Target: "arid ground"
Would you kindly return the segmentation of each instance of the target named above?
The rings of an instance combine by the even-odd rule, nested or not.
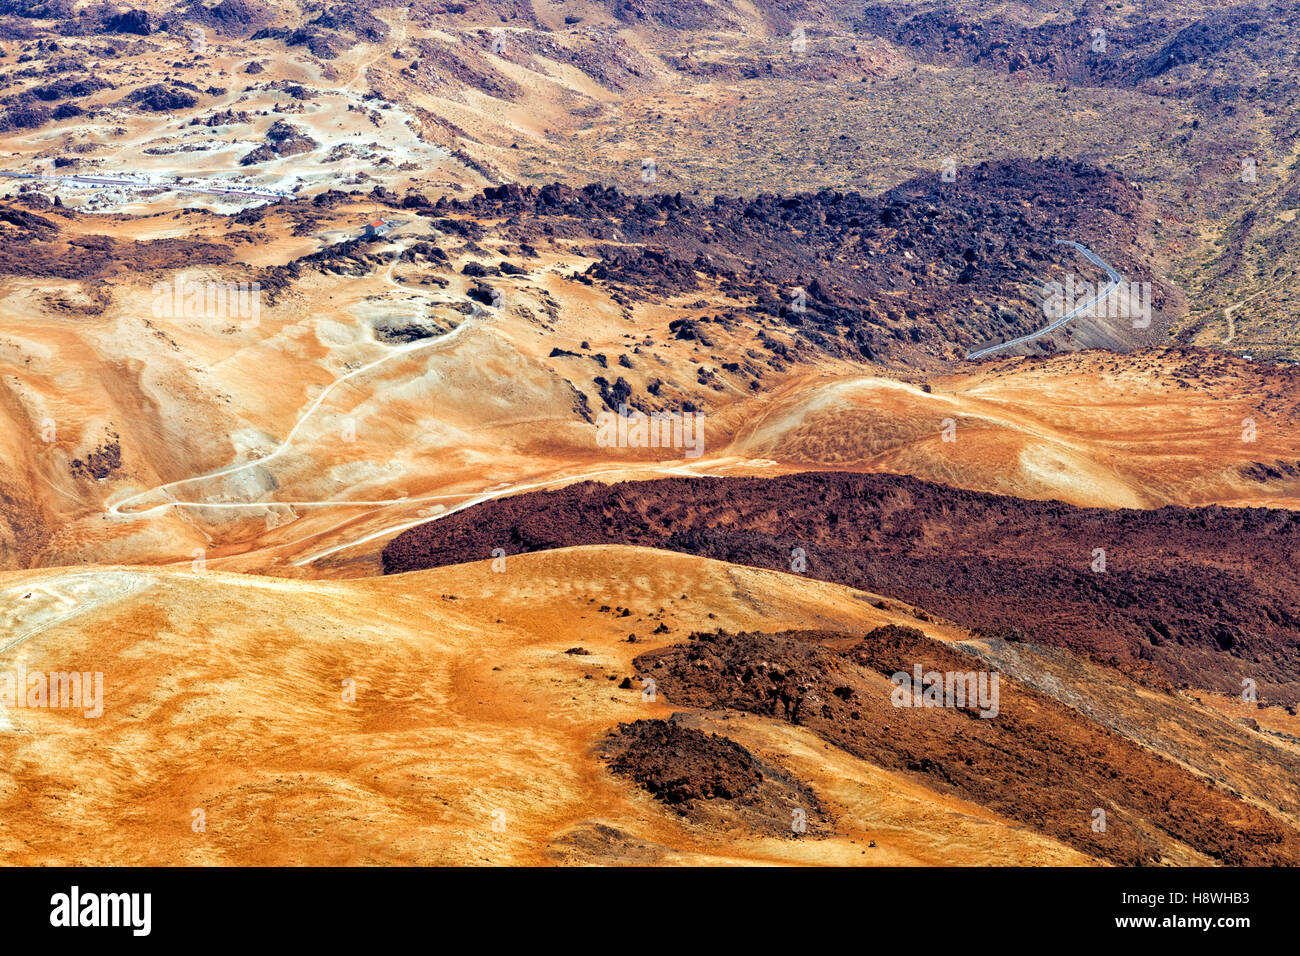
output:
[[[1257,4],[782,0],[425,0],[406,6],[265,0],[10,1],[0,18],[0,864],[51,864],[1293,865],[1300,862],[1300,346],[1294,287],[1300,267],[1300,6],[1277,0]],[[935,695],[898,689],[937,673]]]

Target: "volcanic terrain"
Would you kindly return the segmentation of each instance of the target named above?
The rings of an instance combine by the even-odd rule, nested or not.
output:
[[[1294,1],[1141,3],[789,0],[423,0],[402,6],[322,0],[0,0],[0,864],[197,864],[1290,866],[1300,862],[1300,362],[1295,289],[1300,266],[1300,10]],[[945,698],[899,697],[902,679],[945,678]],[[71,706],[70,674],[102,677],[103,697]],[[947,699],[966,676],[991,699]],[[642,422],[669,422],[664,441],[641,440]],[[44,695],[4,691],[49,674]]]

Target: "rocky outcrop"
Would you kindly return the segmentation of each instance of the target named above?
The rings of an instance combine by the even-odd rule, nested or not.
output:
[[[773,478],[676,478],[608,485],[587,482],[495,501],[405,531],[384,548],[386,573],[484,559],[497,546],[514,553],[588,544],[625,544],[664,548],[741,564],[791,571],[795,548],[801,553],[801,573],[898,598],[969,627],[1004,636],[1011,627],[1027,641],[1070,648],[1139,675],[1156,687],[1203,687],[1240,695],[1245,678],[1255,682],[1261,700],[1289,704],[1300,700],[1300,593],[1293,562],[1300,549],[1300,515],[1286,510],[1166,507],[1156,510],[1078,508],[1054,501],[1031,501],[947,487],[900,476],[810,472]]]

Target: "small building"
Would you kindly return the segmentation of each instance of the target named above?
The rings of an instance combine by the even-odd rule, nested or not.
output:
[[[392,229],[393,223],[379,219],[366,224],[364,231],[364,237],[369,239],[383,236]]]

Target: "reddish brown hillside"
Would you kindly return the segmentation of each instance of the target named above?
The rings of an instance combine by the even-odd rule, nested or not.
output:
[[[887,626],[858,639],[820,632],[788,632],[781,634],[699,634],[694,641],[641,655],[635,662],[670,702],[700,708],[727,708],[780,718],[809,728],[838,747],[886,768],[918,774],[936,789],[960,794],[1084,851],[1125,866],[1158,862],[1158,846],[1170,836],[1225,864],[1258,865],[1300,862],[1300,842],[1292,829],[1181,768],[1096,725],[1065,706],[1000,674],[993,717],[982,717],[975,707],[900,707],[893,703],[894,686],[883,678],[900,671],[972,672],[977,663],[907,627]],[[1105,831],[1092,828],[1098,808],[1106,813]]]
[[[970,627],[1017,639],[1076,648],[1159,681],[1240,693],[1244,678],[1255,681],[1263,699],[1293,704],[1300,696],[1300,593],[1294,567],[1300,547],[1300,516],[1287,510],[1165,507],[1154,511],[1076,508],[1059,502],[1023,500],[946,487],[900,476],[805,472],[771,479],[670,479],[610,485],[589,483],[497,501],[406,531],[384,548],[384,565],[389,573],[487,558],[499,546],[510,554],[583,544],[624,543],[660,547],[748,565],[797,571],[796,548],[806,563],[805,574],[901,598]]]

